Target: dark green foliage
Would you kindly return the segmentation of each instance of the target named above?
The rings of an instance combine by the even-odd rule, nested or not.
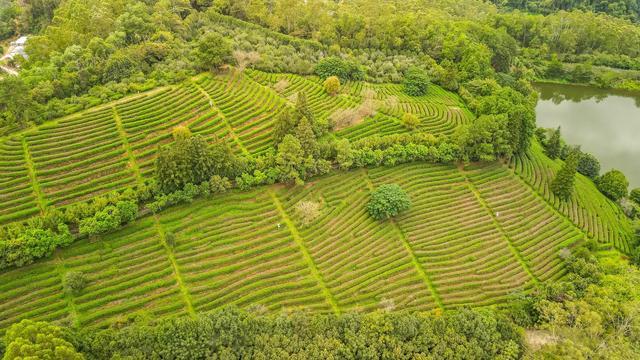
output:
[[[289,107],[285,107],[285,108],[276,118],[273,129],[273,133],[272,137],[274,146],[276,146],[281,142],[285,135],[289,134],[295,127],[297,123],[293,116],[292,112]]]
[[[340,169],[345,170],[349,169],[353,164],[353,154],[350,143],[348,139],[341,139],[336,142],[335,146],[336,154],[336,161]]]
[[[600,164],[597,158],[593,154],[585,153],[581,152],[579,156],[577,171],[582,174],[594,180],[599,176],[600,172]]]
[[[550,136],[546,144],[545,148],[545,152],[548,157],[552,159],[556,159],[560,156],[562,149],[562,142],[560,130],[560,126],[557,129],[552,131]]]
[[[625,176],[621,171],[615,170],[611,170],[596,180],[596,184],[599,190],[605,195],[615,201],[619,200],[627,195],[629,183]]]
[[[281,170],[281,180],[286,183],[294,183],[299,184],[303,182],[304,173],[307,165],[307,162],[304,156],[304,150],[301,145],[299,140],[295,137],[291,135],[286,135],[280,145],[279,143],[276,161],[277,165]]]
[[[338,77],[341,81],[354,80],[364,80],[364,72],[357,64],[337,57],[327,57],[319,61],[315,68],[315,72],[320,78],[325,79],[334,76]]]
[[[507,118],[503,115],[483,115],[475,120],[472,124],[464,126],[458,129],[454,137],[457,144],[461,150],[464,160],[479,161],[494,161],[497,157],[510,156],[513,154],[513,150],[509,143],[508,139],[509,135],[507,127]]]
[[[129,358],[144,359],[150,358],[187,359],[227,358],[272,359],[292,358],[299,359],[358,359],[362,358],[379,359],[517,359],[522,352],[522,338],[520,333],[506,318],[489,309],[472,310],[463,309],[438,316],[404,313],[379,313],[368,314],[322,315],[297,312],[286,314],[259,316],[232,308],[225,308],[193,319],[188,317],[158,321],[150,325],[140,324],[121,329],[86,332],[79,337],[80,347],[89,359]]]
[[[631,191],[629,197],[629,198],[637,204],[640,205],[640,188],[636,188],[632,190]]]
[[[34,227],[30,226],[14,234],[7,234],[0,238],[0,269],[16,266],[18,267],[33,263],[37,259],[50,256],[57,247],[66,246],[73,242],[73,238],[67,226],[63,224],[59,224],[53,229],[45,228],[36,226]]]
[[[553,193],[561,199],[566,201],[570,198],[574,190],[575,176],[577,169],[580,154],[576,151],[573,151],[566,159],[562,167],[558,172],[552,182],[550,187]]]
[[[13,325],[7,332],[4,340],[7,347],[3,359],[8,360],[28,359],[81,360],[85,358],[76,351],[68,333],[58,327],[45,322],[36,322],[29,320],[22,320],[21,322]]]
[[[84,273],[77,271],[69,271],[64,275],[63,282],[63,286],[65,290],[69,293],[74,295],[78,295],[86,286],[88,281]]]
[[[562,63],[558,58],[556,54],[553,54],[551,60],[547,66],[546,72],[546,76],[550,78],[561,78],[565,75],[564,67]]]
[[[367,209],[370,215],[377,220],[384,220],[396,216],[401,212],[407,210],[411,206],[411,202],[406,192],[397,184],[386,184],[378,187],[371,195],[371,197],[367,205]]]
[[[156,162],[156,181],[160,190],[165,193],[170,193],[182,189],[187,183],[198,184],[208,180],[212,175],[219,175],[225,177],[234,176],[239,164],[226,142],[220,141],[210,147],[205,139],[198,135],[180,138],[172,144],[160,148]]]
[[[430,81],[428,74],[422,69],[416,67],[412,67],[405,73],[403,85],[404,85],[404,92],[412,96],[422,96],[427,94],[428,89]]]
[[[230,60],[232,51],[232,47],[228,40],[223,37],[219,34],[214,32],[206,32],[205,34],[199,37],[195,52],[195,56],[199,69],[202,70],[214,71],[222,65]]]
[[[305,157],[311,156],[315,158],[318,154],[319,150],[317,141],[311,125],[305,116],[299,122],[293,134],[299,141],[303,151]]]

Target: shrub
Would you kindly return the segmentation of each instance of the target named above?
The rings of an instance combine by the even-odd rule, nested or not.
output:
[[[117,229],[122,225],[134,220],[137,216],[138,212],[138,206],[136,203],[129,201],[119,201],[115,206],[111,205],[106,206],[102,210],[97,212],[92,216],[81,220],[79,224],[79,233],[82,235],[86,235],[90,236],[105,233]]]
[[[307,201],[300,201],[296,206],[296,211],[300,217],[303,225],[308,225],[319,216],[320,212],[320,206],[317,202]]]
[[[57,224],[57,231],[36,227],[28,227],[19,232],[14,236],[0,239],[0,269],[2,269],[14,266],[19,267],[32,263],[37,259],[50,256],[57,247],[71,244],[74,240],[68,228],[65,224]]]
[[[191,137],[193,135],[192,134],[189,128],[184,126],[176,126],[172,131],[172,133],[173,137],[176,142],[185,140]]]
[[[629,184],[628,181],[623,173],[617,170],[611,170],[605,174],[596,181],[596,184],[599,190],[608,197],[615,201],[617,201],[626,196],[627,194]]]
[[[421,96],[426,94],[428,89],[429,83],[429,78],[426,72],[419,68],[413,67],[406,71],[404,82],[404,90],[408,95],[415,96]]]
[[[548,140],[545,148],[545,152],[548,157],[552,159],[557,159],[560,155],[562,150],[562,146],[561,131],[559,126],[557,129],[552,131],[551,135]]]
[[[414,130],[415,129],[420,125],[420,120],[415,114],[409,113],[404,113],[402,119],[403,124],[406,128]]]
[[[340,90],[341,85],[340,82],[339,78],[336,76],[330,76],[323,83],[325,91],[330,95],[333,96],[337,94]]]
[[[340,78],[342,80],[364,80],[364,71],[356,64],[337,57],[327,57],[318,62],[315,68],[315,73],[323,79],[333,76]]]
[[[600,164],[597,158],[591,154],[587,153],[580,153],[577,167],[577,171],[582,174],[590,178],[595,180],[599,176],[600,170]]]
[[[85,288],[87,284],[87,280],[85,274],[79,271],[70,271],[65,274],[63,281],[63,286],[66,291],[72,294],[77,295]]]
[[[372,194],[371,198],[367,206],[367,210],[372,217],[377,220],[382,220],[394,217],[410,207],[411,203],[409,198],[405,191],[397,184],[387,184],[379,186]]]
[[[220,177],[219,175],[214,175],[214,177],[213,175],[209,181],[210,191],[210,192],[214,194],[217,193],[223,193],[225,192],[232,187],[232,185],[228,178],[224,177]]]
[[[637,204],[640,205],[640,188],[634,188],[630,193],[630,194],[629,198]]]

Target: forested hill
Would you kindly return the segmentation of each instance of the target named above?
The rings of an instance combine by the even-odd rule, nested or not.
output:
[[[636,0],[613,0],[615,1],[603,0],[596,1],[590,0],[548,1],[542,0],[536,0],[530,1],[524,0],[490,0],[500,8],[511,9],[516,9],[532,13],[541,14],[550,14],[562,10],[568,11],[577,10],[589,11],[606,14],[636,22],[640,22],[640,1]]]

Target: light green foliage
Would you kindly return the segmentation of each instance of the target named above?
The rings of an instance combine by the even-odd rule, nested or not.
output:
[[[579,159],[579,155],[578,151],[572,151],[569,155],[551,183],[551,189],[554,193],[557,196],[561,199],[567,201],[572,195],[574,190],[575,178]]]
[[[627,196],[629,183],[624,174],[620,171],[614,169],[604,174],[604,175],[597,179],[596,183],[600,191],[607,196],[613,200],[617,201],[626,196]]]
[[[291,111],[287,106],[283,111],[278,114],[274,123],[273,132],[273,143],[276,147],[288,133],[289,134],[295,127],[297,123],[294,118]]]
[[[23,320],[10,328],[5,335],[5,342],[7,346],[3,360],[34,359],[67,360],[81,360],[85,358],[76,351],[72,343],[68,341],[66,333],[59,327],[43,322],[36,322],[29,320]]]
[[[32,263],[37,259],[44,257],[50,256],[57,247],[66,246],[73,242],[73,238],[67,226],[63,224],[59,224],[54,229],[44,228],[36,226],[31,226],[24,229],[16,234],[5,234],[6,237],[0,238],[0,269],[16,266],[18,267]]]
[[[63,286],[66,291],[71,294],[78,295],[86,286],[88,281],[84,273],[77,271],[69,271],[64,275],[63,282]]]
[[[408,69],[404,77],[404,90],[406,94],[413,96],[422,96],[427,94],[428,89],[430,80],[426,72],[418,67],[413,67]]]
[[[337,141],[335,146],[336,150],[336,160],[341,170],[345,170],[349,169],[353,164],[353,155],[350,143],[348,139],[341,139]]]
[[[414,130],[420,125],[420,120],[415,114],[409,113],[404,113],[402,117],[402,122],[405,127],[409,129]]]
[[[129,201],[120,201],[115,206],[110,205],[99,211],[93,216],[80,220],[79,227],[79,233],[82,235],[87,235],[91,236],[108,232],[117,229],[122,225],[134,220],[137,216],[138,212],[138,206],[136,203]]]
[[[378,187],[371,195],[371,197],[367,205],[367,210],[372,217],[377,220],[383,220],[397,216],[400,213],[406,210],[411,206],[411,202],[406,192],[397,184],[386,184]]]
[[[323,81],[324,88],[328,95],[334,96],[339,93],[341,84],[339,78],[336,76],[331,76],[327,78],[326,78],[324,82]]]
[[[187,140],[192,136],[192,134],[189,128],[184,126],[177,126],[172,130],[172,134],[174,141],[178,142],[182,141]]]

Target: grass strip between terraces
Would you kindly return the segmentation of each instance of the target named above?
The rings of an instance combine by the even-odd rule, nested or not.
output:
[[[514,245],[512,240],[504,229],[502,225],[498,220],[496,215],[483,198],[478,190],[473,183],[467,176],[464,170],[459,168],[460,172],[464,178],[468,188],[474,195],[480,205],[484,208],[491,218],[495,228],[499,231],[506,242],[511,252],[518,261],[527,274],[529,275],[536,284],[539,283],[539,280],[532,271],[520,252]]]
[[[25,161],[27,166],[28,172],[38,204],[41,213],[43,213],[46,208],[46,203],[36,175],[35,167],[31,156],[25,134],[21,138],[21,139]]]
[[[250,156],[250,153],[239,138],[231,124],[227,118],[221,110],[217,107],[216,103],[207,91],[194,81],[192,79],[191,83],[208,99],[210,103],[212,108],[215,107],[220,116],[224,122],[228,130],[229,134],[236,143],[243,153],[245,155]]]
[[[154,221],[154,225],[158,234],[159,234],[162,245],[164,248],[167,256],[172,266],[174,275],[178,284],[184,302],[187,308],[188,312],[191,316],[195,316],[196,314],[192,304],[191,297],[188,290],[185,285],[180,271],[175,258],[173,251],[167,242],[165,232],[156,214],[153,215]]]
[[[64,294],[63,297],[66,303],[66,307],[73,323],[73,326],[77,329],[79,329],[81,325],[77,310],[74,299],[74,295],[70,291],[66,291],[63,285],[63,290]],[[62,259],[58,256],[56,256],[55,261],[55,270],[62,282],[66,272],[64,263]]]
[[[295,242],[296,242],[302,252],[303,256],[316,280],[321,287],[324,294],[334,313],[340,314],[340,310],[336,301],[333,295],[330,291],[317,267],[295,225],[285,211],[280,201],[271,188],[268,192],[281,217],[289,229]]]
[[[127,135],[123,127],[121,118],[115,106],[112,106],[113,116],[120,138],[127,153],[129,159],[129,163],[135,174],[138,184],[143,184],[143,179],[138,165],[136,161],[128,140]]]
[[[419,261],[408,240],[407,239],[405,234],[398,224],[391,218],[391,224],[393,228],[397,233],[399,238],[410,257],[412,262],[418,273],[429,289],[436,303],[440,309],[444,310],[445,308],[444,304],[435,286],[427,272]],[[365,169],[365,179],[367,187],[372,193],[374,191],[374,187],[368,174]]]

